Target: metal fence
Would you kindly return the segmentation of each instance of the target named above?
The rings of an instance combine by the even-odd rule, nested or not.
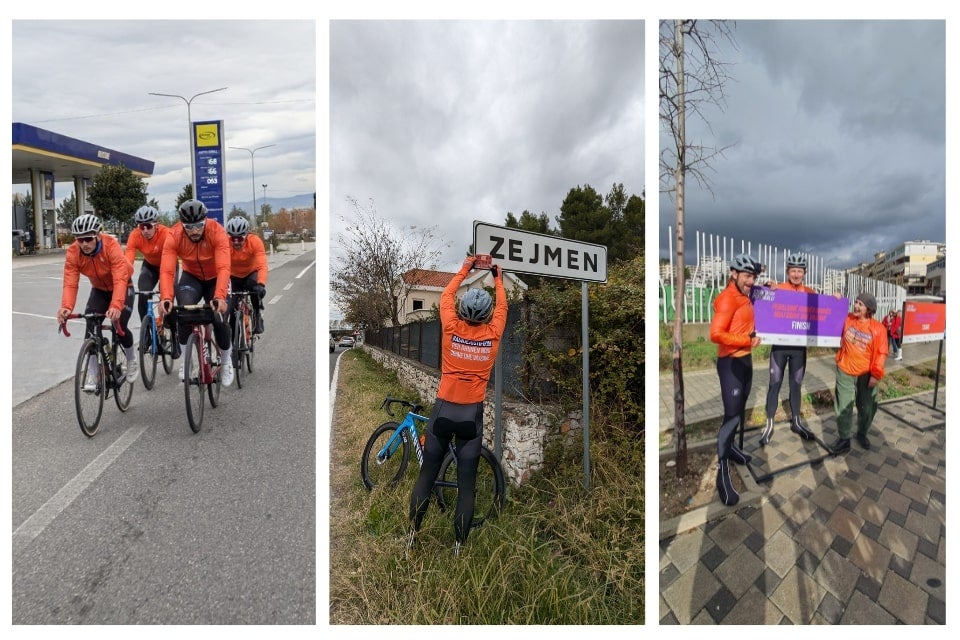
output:
[[[418,362],[427,367],[439,370],[441,363],[440,359],[442,331],[439,320],[418,322],[366,332],[365,341],[369,344]],[[525,397],[523,391],[525,384],[530,385],[530,372],[525,369],[523,355],[524,342],[522,333],[518,328],[525,310],[523,305],[512,305],[508,311],[507,324],[500,343],[499,352],[502,362],[504,394],[517,398]],[[495,375],[492,373],[489,386],[492,391],[495,381]]]
[[[759,260],[764,266],[757,282],[773,279],[779,282],[786,280],[786,256],[790,253],[801,253],[807,260],[808,266],[804,280],[805,284],[819,293],[838,294],[849,299],[864,291],[872,293],[878,299],[877,318],[894,308],[900,309],[906,297],[906,289],[897,285],[847,273],[843,270],[829,267],[829,262],[816,255],[768,245],[729,238],[701,232],[695,232],[695,262],[687,266],[689,277],[685,277],[683,318],[685,323],[709,323],[713,314],[713,300],[726,286],[729,275],[729,262],[737,254],[746,253]],[[674,295],[676,270],[672,228],[668,228],[669,273],[659,272],[658,313],[660,322],[672,322],[676,312]]]

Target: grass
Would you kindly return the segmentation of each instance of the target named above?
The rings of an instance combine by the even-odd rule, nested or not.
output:
[[[359,478],[359,459],[364,443],[377,425],[389,419],[378,407],[387,394],[415,400],[417,396],[358,349],[341,356],[331,449],[330,580],[330,624],[642,624],[644,620],[644,509],[643,440],[635,435],[615,433],[591,441],[591,492],[584,494],[581,446],[550,448],[543,467],[522,488],[509,487],[507,506],[499,518],[472,532],[459,557],[453,555],[453,517],[431,505],[413,549],[408,552],[405,543],[409,495],[417,472],[410,468],[400,486],[367,492]],[[604,429],[591,429],[594,436]]]

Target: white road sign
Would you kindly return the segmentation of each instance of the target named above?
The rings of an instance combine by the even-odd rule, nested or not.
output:
[[[474,226],[474,254],[491,254],[494,263],[511,272],[594,282],[607,282],[607,259],[605,246],[578,241],[475,221]]]

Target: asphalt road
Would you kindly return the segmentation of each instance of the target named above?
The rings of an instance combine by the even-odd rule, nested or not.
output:
[[[257,344],[253,373],[245,378],[244,389],[224,388],[217,409],[207,405],[201,433],[192,434],[185,415],[182,383],[158,368],[156,387],[147,392],[138,380],[129,410],[124,414],[108,399],[99,433],[90,440],[79,431],[73,404],[72,375],[83,332],[82,325],[71,326],[72,338],[58,336],[53,316],[60,298],[62,260],[19,263],[13,271],[12,560],[12,623],[17,624],[312,624],[316,623],[315,473],[316,435],[315,250],[271,267],[264,338]],[[86,300],[87,289],[81,290],[78,307]],[[140,322],[134,318],[130,324],[136,335]]]

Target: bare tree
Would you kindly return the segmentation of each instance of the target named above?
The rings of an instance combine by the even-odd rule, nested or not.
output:
[[[442,250],[436,246],[435,228],[408,227],[405,231],[399,230],[378,216],[372,199],[365,208],[355,198],[347,197],[355,212],[354,220],[342,219],[345,225],[336,238],[342,250],[331,276],[331,288],[335,301],[345,313],[345,319],[354,325],[377,330],[389,323],[395,326],[400,324],[400,313],[412,287],[418,284],[422,276],[418,271],[437,264]]]
[[[686,175],[692,174],[702,188],[712,192],[704,172],[724,149],[687,141],[686,120],[688,112],[703,121],[710,131],[710,123],[700,108],[706,105],[725,106],[724,85],[727,80],[726,65],[717,58],[718,39],[725,39],[735,46],[730,25],[722,21],[712,21],[702,24],[695,20],[661,21],[659,37],[659,80],[660,84],[659,117],[662,131],[669,134],[672,144],[660,149],[660,190],[673,196],[676,215],[676,250],[673,335],[672,346],[675,415],[674,432],[677,474],[684,475],[687,468],[687,447],[685,429],[682,359],[684,295],[684,206]]]

